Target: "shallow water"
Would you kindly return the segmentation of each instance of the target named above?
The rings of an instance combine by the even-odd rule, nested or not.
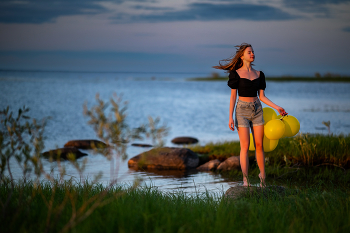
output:
[[[169,137],[165,138],[167,146],[172,146],[171,139],[178,136],[192,136],[198,138],[201,145],[211,141],[238,140],[238,132],[233,132],[227,127],[228,119],[229,101],[230,91],[225,82],[194,82],[185,80],[189,77],[203,76],[207,74],[174,74],[110,73],[76,73],[54,72],[0,72],[0,109],[4,109],[8,104],[15,113],[23,104],[31,108],[29,116],[40,119],[46,116],[51,116],[46,129],[45,150],[61,147],[69,140],[80,139],[97,139],[93,129],[87,124],[87,120],[83,114],[83,105],[86,101],[90,107],[95,103],[95,96],[98,92],[101,99],[108,101],[114,93],[123,94],[123,100],[128,100],[128,122],[132,128],[147,122],[147,116],[158,117],[170,127]],[[335,134],[350,134],[350,96],[350,83],[268,82],[266,92],[266,96],[277,104],[285,108],[288,113],[299,119],[302,133],[329,133],[322,121],[331,121],[331,132]],[[143,184],[151,184],[167,191],[180,189],[187,192],[206,191],[221,192],[230,186],[240,184],[240,181],[229,180],[218,174],[193,171],[183,172],[157,172],[135,171],[128,168],[127,161],[120,161],[118,175],[120,182],[132,183],[136,177],[143,178]],[[111,162],[100,155],[94,155],[88,150],[86,170],[82,177],[92,177],[103,170],[102,181],[107,182],[111,179]],[[128,151],[128,159],[148,149],[129,146]],[[80,178],[79,174],[72,168],[68,166],[67,170],[69,177]],[[57,170],[57,165],[45,161],[47,170],[53,165]],[[18,178],[21,174],[19,169],[14,168],[14,173]],[[143,143],[152,143],[149,139]],[[78,160],[80,164],[84,158]]]

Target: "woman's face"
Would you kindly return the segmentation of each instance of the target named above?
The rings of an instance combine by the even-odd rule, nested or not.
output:
[[[248,47],[244,50],[243,57],[242,55],[241,59],[246,61],[249,62],[253,62],[255,58],[254,52],[252,48],[253,47]]]

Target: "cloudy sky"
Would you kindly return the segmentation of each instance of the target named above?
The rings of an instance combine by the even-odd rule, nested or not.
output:
[[[271,76],[284,75],[312,75],[316,72],[324,73],[329,72],[350,75],[350,0],[234,0],[230,1],[220,0],[78,0],[26,0],[20,1],[0,0],[0,69],[43,70],[140,72],[193,72],[210,73],[215,71],[212,66],[217,65],[219,60],[230,57],[235,51],[234,45],[244,42],[252,44],[256,54],[256,68]]]

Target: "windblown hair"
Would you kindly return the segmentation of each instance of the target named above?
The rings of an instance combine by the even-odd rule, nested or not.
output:
[[[241,58],[243,55],[246,48],[251,47],[252,47],[251,45],[246,43],[241,43],[243,44],[235,46],[237,49],[235,55],[229,58],[219,61],[219,66],[213,66],[213,68],[218,69],[227,70],[227,72],[230,72],[232,70],[236,70],[243,66],[243,62]],[[221,64],[221,62],[225,62],[227,64]]]

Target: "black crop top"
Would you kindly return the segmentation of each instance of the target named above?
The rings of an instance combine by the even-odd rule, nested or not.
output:
[[[263,89],[261,90],[265,90],[266,86],[265,76],[263,72],[261,70],[259,77],[253,80],[251,80],[244,78],[240,78],[239,74],[235,71],[237,70],[232,70],[229,75],[228,86],[232,89],[238,89],[238,95],[242,97],[256,97],[257,95],[258,90]]]

